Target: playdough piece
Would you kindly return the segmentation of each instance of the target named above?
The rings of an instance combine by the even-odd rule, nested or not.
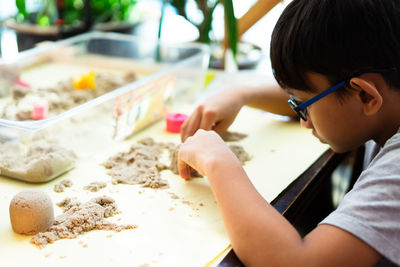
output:
[[[95,90],[96,88],[96,84],[95,79],[96,77],[96,73],[92,71],[91,71],[87,74],[81,75],[81,77],[79,78],[73,79],[73,83],[75,90],[83,90],[90,89]]]
[[[166,129],[168,132],[175,133],[179,133],[181,129],[181,126],[188,116],[184,114],[180,113],[168,113],[166,117]]]
[[[35,189],[28,189],[21,192],[14,196],[11,201],[9,209],[11,225],[14,232],[21,234],[32,235],[46,230],[54,223],[54,216],[53,205],[50,197],[45,192]]]
[[[44,103],[40,103],[34,104],[33,109],[31,115],[32,119],[35,120],[40,120],[45,119],[48,115],[48,103],[46,102],[42,102]]]

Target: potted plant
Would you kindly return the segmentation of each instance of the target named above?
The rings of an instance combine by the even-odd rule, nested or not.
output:
[[[44,39],[51,40],[63,38],[86,31],[93,28],[99,30],[122,30],[127,27],[132,25],[129,20],[132,9],[138,0],[39,0],[31,1],[28,9],[28,0],[14,0],[18,11],[14,17],[6,22],[6,26],[10,27],[20,33],[30,35],[43,36]]]
[[[211,40],[210,35],[212,28],[213,13],[217,5],[222,4],[224,8],[225,16],[225,38],[221,46],[224,48],[229,47],[232,51],[235,57],[238,67],[242,69],[247,68],[254,68],[260,60],[262,56],[262,49],[254,44],[247,42],[241,42],[240,37],[260,19],[283,0],[257,0],[254,3],[245,14],[238,19],[235,18],[233,7],[232,0],[164,0],[164,2],[168,2],[176,8],[177,13],[196,26],[199,32],[199,36],[198,41],[209,44],[214,42],[219,42],[222,40]],[[186,11],[189,1],[196,3],[198,10],[200,10],[203,15],[203,21],[199,23],[195,23],[188,15]],[[222,60],[220,59],[221,51],[217,51],[218,55],[214,55],[214,61],[212,56],[210,67],[219,68],[223,67]]]
[[[213,14],[215,10],[218,5],[222,5],[224,9],[225,25],[227,37],[227,42],[223,45],[223,49],[229,49],[232,53],[234,58],[236,58],[238,43],[238,38],[237,21],[234,14],[233,4],[232,0],[194,0],[199,11],[202,13],[203,19],[201,22],[196,22],[188,15],[187,11],[187,7],[189,0],[164,0],[163,4],[169,3],[176,9],[177,13],[184,18],[198,29],[199,35],[197,41],[202,43],[209,44],[217,40],[212,40],[210,34],[212,30]],[[214,55],[211,60],[211,65],[217,61]],[[221,68],[222,59],[220,57],[218,60]],[[162,18],[159,22],[162,23]]]

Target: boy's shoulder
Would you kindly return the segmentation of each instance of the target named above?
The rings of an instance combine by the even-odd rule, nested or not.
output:
[[[398,162],[399,157],[400,159],[400,152],[399,154],[400,146],[400,128],[399,128],[396,134],[395,134],[390,138],[389,138],[373,159],[367,169],[367,170],[373,167],[378,169],[384,166],[380,166],[383,165],[390,164],[384,167],[390,167],[393,171],[399,170],[400,169],[400,165],[394,163]]]
[[[347,193],[336,210],[329,215],[321,224],[331,224],[349,232],[358,237],[375,249],[382,255],[400,266],[400,255],[397,250],[400,246],[400,205],[400,133],[399,131],[389,139],[373,159],[366,170],[363,171],[354,186],[352,190]]]

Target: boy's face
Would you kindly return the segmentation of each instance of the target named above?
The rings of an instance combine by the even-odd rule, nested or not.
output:
[[[366,119],[363,113],[362,107],[357,99],[356,94],[351,93],[347,95],[343,99],[339,99],[335,93],[330,94],[314,103],[307,108],[307,121],[301,120],[301,124],[307,128],[312,129],[313,135],[317,137],[321,142],[329,144],[334,151],[339,153],[348,151],[356,148],[370,138],[366,137],[368,132],[365,128]],[[313,93],[296,90],[290,90],[296,99],[303,102],[313,97],[319,93],[327,89],[331,86],[327,79],[322,75],[314,73],[308,73],[307,75],[312,87],[318,91]]]

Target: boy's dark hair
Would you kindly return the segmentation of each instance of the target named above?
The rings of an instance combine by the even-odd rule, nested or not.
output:
[[[400,69],[400,0],[293,0],[283,12],[274,29],[271,42],[271,60],[275,78],[282,87],[308,91],[313,91],[306,77],[306,72],[315,72],[326,76],[332,85],[359,71],[370,69],[381,69],[396,68],[396,71],[381,73],[389,85],[400,89],[400,78],[398,74]]]

